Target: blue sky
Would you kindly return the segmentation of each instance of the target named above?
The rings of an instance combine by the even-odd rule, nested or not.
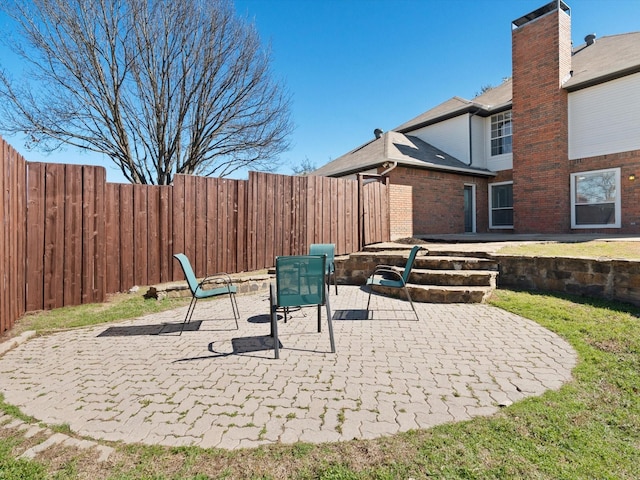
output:
[[[235,0],[237,13],[255,22],[263,42],[271,46],[274,76],[283,81],[292,96],[292,118],[296,128],[291,138],[292,149],[281,155],[279,173],[292,174],[292,166],[300,165],[305,159],[319,167],[373,138],[374,129],[390,130],[454,96],[472,99],[485,85],[497,85],[511,74],[511,22],[516,19],[546,4],[546,0]],[[595,33],[598,37],[640,30],[640,0],[565,0],[571,10],[573,43],[579,46],[587,34]],[[27,151],[17,137],[6,137],[28,160],[100,164],[106,167],[109,181],[123,181],[123,177],[107,159],[70,150],[48,155]],[[0,63],[4,57],[5,49],[0,47]]]

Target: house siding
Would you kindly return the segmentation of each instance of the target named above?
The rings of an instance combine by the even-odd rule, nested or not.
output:
[[[451,119],[410,132],[409,135],[415,136],[443,151],[451,155],[464,163],[469,164],[470,160],[469,127],[469,118],[466,114],[455,117]]]
[[[640,123],[638,117],[640,110],[640,95],[630,92],[640,92],[640,72],[602,84],[574,92],[569,94],[569,159],[575,159],[636,150],[640,150]]]
[[[476,115],[470,117],[471,129],[470,133],[471,137],[471,166],[484,169],[492,169],[488,165],[488,156],[487,151],[490,151],[490,141],[487,136],[487,119]]]

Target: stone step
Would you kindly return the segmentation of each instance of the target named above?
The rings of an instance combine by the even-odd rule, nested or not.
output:
[[[413,284],[426,285],[451,286],[479,286],[495,288],[498,272],[486,270],[439,270],[417,269],[413,268],[408,281]]]
[[[365,253],[395,251],[401,253],[405,253],[407,256],[413,245],[407,244],[391,243],[379,243],[375,244],[367,245],[362,248],[361,252]],[[423,248],[420,253],[427,252],[427,248]]]
[[[430,256],[455,257],[468,257],[475,258],[490,259],[494,256],[489,252],[481,250],[467,250],[469,251],[459,250],[433,249],[435,250],[429,250],[426,254]]]
[[[497,261],[487,258],[460,256],[456,256],[426,255],[428,256],[416,257],[414,268],[418,268],[434,270],[483,270],[498,271],[499,265]]]
[[[490,296],[494,289],[493,287],[473,286],[456,286],[426,285],[408,284],[407,287],[414,302],[427,303],[484,303]],[[407,299],[403,289],[399,289],[376,286],[372,289],[378,293],[396,298]]]
[[[444,249],[429,251],[425,249],[417,254],[409,280],[408,289],[413,300],[417,302],[432,303],[481,303],[486,301],[496,287],[499,268],[498,262],[482,251],[450,252]],[[354,280],[369,276],[377,264],[391,265],[398,273],[402,273],[409,253],[407,248],[391,248],[387,245],[381,244],[349,258],[349,262],[355,271],[351,273]],[[398,289],[376,286],[373,291],[398,298],[407,298],[402,288]]]

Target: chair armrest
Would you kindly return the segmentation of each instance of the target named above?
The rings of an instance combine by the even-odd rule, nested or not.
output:
[[[233,285],[232,279],[229,274],[222,272],[217,273],[210,275],[206,275],[204,279],[199,283],[199,287],[202,289],[204,285],[208,283],[213,283],[215,280],[215,283],[222,283],[226,286],[229,287]]]
[[[395,267],[391,265],[381,264],[379,264],[378,266],[377,264],[374,270],[382,268],[385,269],[392,269]]]
[[[369,279],[373,280],[377,274],[390,274],[396,277],[404,286],[404,281],[401,273],[397,271],[394,267],[386,265],[378,265],[374,270],[372,274]]]
[[[372,274],[372,276],[378,273],[389,273],[393,274],[397,276],[401,276],[401,275],[396,269],[396,267],[388,265],[379,265],[377,266],[376,266]]]

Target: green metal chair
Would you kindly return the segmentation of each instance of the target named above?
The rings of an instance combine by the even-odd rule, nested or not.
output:
[[[274,344],[275,358],[279,359],[279,347],[277,317],[277,309],[295,307],[300,307],[314,305],[318,307],[317,324],[319,334],[321,330],[322,305],[326,306],[326,311],[330,341],[331,352],[335,354],[335,346],[332,323],[332,316],[329,301],[328,288],[325,281],[326,263],[327,259],[326,255],[308,255],[306,256],[282,256],[276,257],[276,279],[275,290],[273,284],[270,285],[270,296],[271,334]]]
[[[335,253],[335,244],[311,244],[309,252],[310,255],[321,255],[325,254],[327,257],[326,267],[326,271],[327,285],[330,285],[331,276],[333,276],[333,280],[336,296],[338,293],[334,261]]]
[[[212,275],[208,275],[200,282],[197,280],[189,260],[185,254],[181,253],[173,255],[180,263],[190,290],[192,295],[192,298],[180,331],[181,336],[186,324],[190,322],[198,299],[210,298],[216,296],[228,294],[230,299],[237,330],[239,328],[238,324],[239,312],[235,295],[237,292],[237,287],[233,285],[230,276],[225,273],[219,273]],[[204,284],[213,283],[223,286],[209,288],[204,288]]]
[[[402,274],[400,274],[394,266],[384,265],[380,265],[376,266],[372,275],[366,280],[366,285],[370,286],[367,307],[367,312],[369,309],[371,294],[374,286],[378,286],[390,288],[403,288],[410,303],[413,311],[416,316],[417,321],[419,318],[408,290],[406,286],[417,254],[422,247],[417,245],[412,248]]]

